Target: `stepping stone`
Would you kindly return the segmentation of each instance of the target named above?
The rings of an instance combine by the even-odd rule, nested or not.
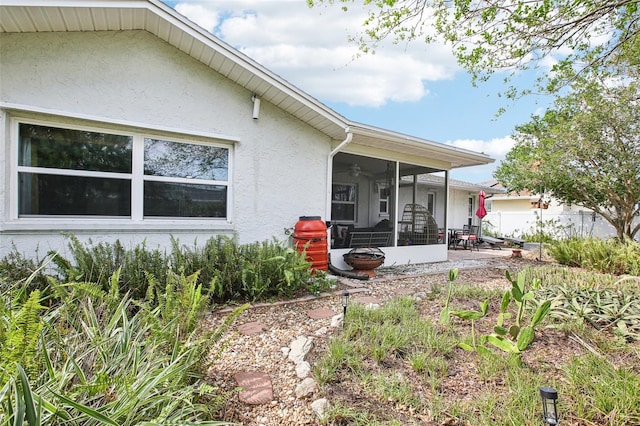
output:
[[[327,319],[332,317],[337,314],[332,310],[327,308],[317,308],[319,309],[309,310],[307,313],[308,317],[315,320],[323,319]]]
[[[237,327],[237,329],[241,334],[249,336],[250,335],[254,335],[259,333],[267,329],[267,328],[263,323],[259,322],[248,322]]]
[[[256,405],[264,404],[273,400],[273,391],[270,377],[266,373],[256,372],[237,372],[233,377],[242,390],[239,394],[239,400],[245,404]]]
[[[381,303],[380,299],[374,298],[376,297],[367,296],[364,296],[360,297],[354,298],[353,302],[357,303],[366,304],[375,304],[377,305]]]
[[[406,295],[413,294],[414,292],[414,290],[410,288],[406,288],[406,287],[404,288],[395,288],[393,291],[394,294],[399,295]]]

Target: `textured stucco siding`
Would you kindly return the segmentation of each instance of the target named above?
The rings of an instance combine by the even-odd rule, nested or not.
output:
[[[137,242],[145,239],[153,244],[164,245],[172,234],[178,236],[183,243],[190,244],[197,235],[200,242],[217,233],[236,234],[241,242],[261,241],[273,238],[285,239],[284,229],[292,227],[300,215],[325,215],[326,163],[331,144],[329,138],[266,102],[261,102],[260,119],[253,120],[251,93],[149,33],[138,31],[120,32],[0,34],[0,102],[6,105],[18,105],[39,110],[55,111],[54,116],[18,113],[22,117],[46,118],[57,124],[100,125],[102,120],[111,123],[107,128],[116,129],[130,123],[143,132],[163,136],[168,128],[179,130],[182,139],[189,140],[189,134],[222,135],[238,141],[229,143],[232,153],[230,185],[233,194],[228,224],[211,221],[146,221],[135,223],[120,220],[92,221],[76,219],[63,222],[37,219],[34,226],[24,225],[25,220],[11,220],[7,207],[9,203],[9,177],[15,172],[9,159],[10,118],[17,115],[12,111],[3,111],[0,116],[0,184],[2,228],[0,254],[5,254],[13,241],[21,241],[21,250],[31,251],[38,243],[42,249],[55,249],[64,244],[59,231],[65,230],[98,240],[120,239],[124,242]],[[91,118],[94,122],[78,120],[77,116]]]

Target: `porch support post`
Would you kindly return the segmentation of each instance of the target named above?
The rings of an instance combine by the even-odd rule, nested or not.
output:
[[[398,224],[399,220],[399,195],[400,165],[400,161],[395,161],[395,166],[394,189],[394,201],[393,205],[394,213],[394,226],[395,234],[393,238],[393,247],[396,247],[398,243],[398,235],[399,228]]]

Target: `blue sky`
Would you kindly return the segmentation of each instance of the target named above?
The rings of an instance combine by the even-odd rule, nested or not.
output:
[[[548,100],[529,97],[511,103],[497,95],[505,89],[502,75],[498,74],[488,82],[473,88],[469,76],[457,64],[448,47],[415,41],[407,45],[381,44],[374,53],[356,57],[359,49],[347,39],[361,31],[365,12],[353,3],[346,14],[339,6],[308,8],[305,0],[185,0],[165,2],[179,12],[331,108],[351,120],[442,143],[486,153],[497,160],[489,166],[458,169],[451,174],[453,178],[475,183],[491,179],[493,171],[513,145],[511,135],[515,126],[528,122],[532,114],[541,112]],[[522,76],[520,80],[526,85],[534,76]],[[500,106],[506,108],[506,112],[496,118]]]

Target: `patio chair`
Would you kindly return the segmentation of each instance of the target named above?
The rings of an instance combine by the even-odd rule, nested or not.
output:
[[[469,248],[472,250],[474,246],[479,252],[480,241],[478,236],[479,230],[479,226],[475,225],[470,225],[472,226],[465,225],[461,234],[457,235],[457,241],[463,243],[465,249]]]

